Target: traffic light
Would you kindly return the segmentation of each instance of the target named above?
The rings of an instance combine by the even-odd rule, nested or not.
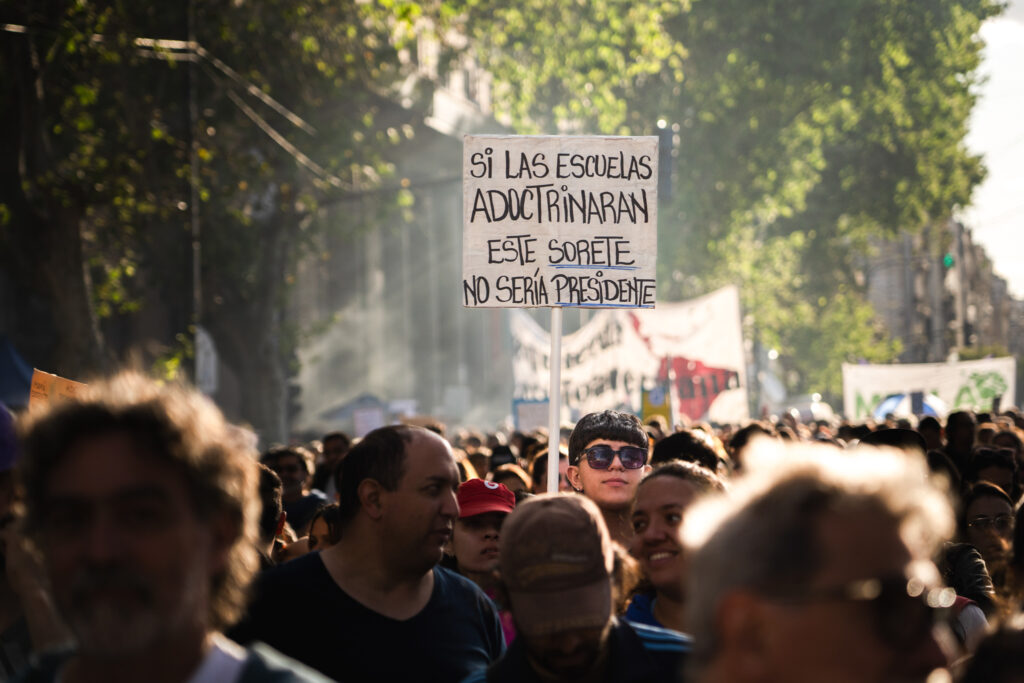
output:
[[[946,252],[943,256],[942,263],[943,261],[943,265],[947,270],[953,267],[955,263],[955,258],[951,252]]]

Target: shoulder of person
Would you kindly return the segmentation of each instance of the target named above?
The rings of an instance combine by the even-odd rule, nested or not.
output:
[[[287,561],[269,567],[256,576],[257,584],[273,584],[277,582],[290,582],[295,581],[295,577],[307,577],[313,575],[320,575],[327,572],[326,568],[318,553],[310,552],[299,556]]]
[[[467,592],[480,597],[490,602],[490,600],[484,592],[476,583],[451,569],[446,568],[438,564],[433,569],[435,577],[435,581],[445,590],[452,591]]]
[[[64,664],[74,655],[71,649],[61,649],[33,655],[30,665],[25,669],[14,675],[10,680],[14,683],[52,683],[58,680],[59,673]]]
[[[654,651],[688,653],[692,646],[692,639],[688,636],[675,630],[627,621],[619,621],[632,629],[643,645],[645,649]]]
[[[261,643],[256,643],[246,649],[248,654],[238,683],[331,683],[331,679],[289,657],[282,654],[268,645]]]
[[[487,679],[487,669],[478,669],[470,674],[461,681],[461,683],[486,683]]]

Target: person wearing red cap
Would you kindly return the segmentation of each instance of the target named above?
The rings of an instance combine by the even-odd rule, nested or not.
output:
[[[510,489],[500,483],[474,478],[460,484],[457,494],[460,515],[454,525],[453,533],[448,549],[455,562],[454,569],[480,586],[489,597],[499,603],[497,587],[499,581],[498,576],[500,530],[505,519],[515,508],[515,496]],[[499,604],[499,614],[506,642],[510,643],[515,638],[515,629],[510,612]]]

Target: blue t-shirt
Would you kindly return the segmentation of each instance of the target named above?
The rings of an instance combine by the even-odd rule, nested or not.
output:
[[[318,552],[309,554],[264,572],[257,580],[253,601],[245,618],[229,635],[242,644],[258,640],[342,683],[413,680],[447,682],[459,681],[477,669],[484,669],[504,652],[504,639],[494,604],[473,582],[447,569],[435,567],[434,588],[426,606],[410,619],[399,621],[380,614],[359,603],[342,590],[331,577]]]
[[[655,594],[651,593],[638,593],[633,598],[623,616],[628,621],[635,624],[641,624],[658,627],[664,627],[656,618],[653,613]]]
[[[313,489],[305,496],[291,503],[283,502],[283,508],[286,513],[288,522],[297,533],[301,533],[319,508],[328,504],[329,500],[325,494],[317,489]]]

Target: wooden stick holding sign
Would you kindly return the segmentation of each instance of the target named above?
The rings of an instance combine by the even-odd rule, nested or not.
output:
[[[557,491],[560,410],[561,312],[562,307],[613,308],[654,308],[656,296],[658,138],[652,137],[550,136],[468,136],[464,137],[463,194],[464,231],[462,296],[465,307],[552,307],[549,406],[548,491]]]
[[[549,428],[547,474],[547,493],[555,493],[559,491],[559,464],[561,392],[560,388],[562,321],[562,309],[558,307],[551,307],[551,349],[549,357],[550,377],[549,402]]]

